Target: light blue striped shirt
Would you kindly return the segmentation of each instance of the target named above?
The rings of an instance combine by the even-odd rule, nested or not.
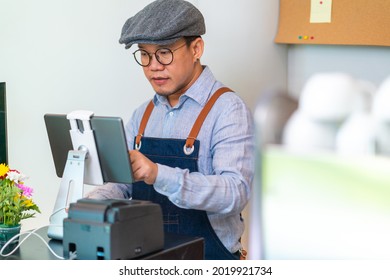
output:
[[[198,165],[199,172],[191,172],[178,168],[174,168],[158,164],[158,173],[154,186],[156,191],[168,197],[171,202],[182,208],[203,210],[207,212],[211,225],[222,242],[230,252],[235,252],[242,248],[239,240],[244,231],[244,220],[239,216],[249,200],[254,173],[254,163],[255,151],[253,115],[241,99],[234,92],[227,92],[217,100],[204,122],[197,138],[200,142]],[[144,132],[144,136],[149,137],[186,139],[198,115],[212,94],[224,85],[216,80],[209,67],[205,67],[202,73],[195,83],[183,94],[175,107],[170,106],[165,96],[154,95],[154,101],[155,107]],[[100,187],[88,196],[90,197],[101,198],[131,198],[131,185],[112,184],[114,185]],[[129,146],[132,150],[134,143],[134,138],[137,134],[142,116],[149,101],[137,108],[125,128]]]

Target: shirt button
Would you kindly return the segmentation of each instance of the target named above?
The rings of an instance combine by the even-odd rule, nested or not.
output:
[[[174,114],[172,111],[168,113],[170,114],[169,115],[172,117]]]
[[[176,204],[181,204],[179,202],[181,201],[177,200],[176,201],[175,200]]]
[[[165,185],[162,189],[163,191],[167,191],[167,187]]]

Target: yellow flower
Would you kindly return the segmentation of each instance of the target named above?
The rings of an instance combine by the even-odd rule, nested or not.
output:
[[[32,192],[32,188],[26,186],[21,183],[26,177],[21,173],[19,171],[10,169],[8,165],[4,163],[0,163],[0,225],[13,226],[20,224],[21,220],[34,217],[36,213],[40,213],[40,209],[33,201],[31,197]]]
[[[20,201],[21,195],[20,193],[16,193],[13,198],[14,203],[18,203]]]
[[[34,206],[34,204],[32,200],[33,199],[28,199],[26,200],[25,200],[21,203],[26,207],[30,207]]]
[[[1,177],[5,176],[10,169],[9,168],[6,164],[2,163],[0,165],[0,177]]]

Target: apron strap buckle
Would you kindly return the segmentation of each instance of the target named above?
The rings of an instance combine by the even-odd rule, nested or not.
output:
[[[186,155],[191,155],[194,150],[194,145],[193,145],[189,147],[185,144],[183,147],[183,150]]]

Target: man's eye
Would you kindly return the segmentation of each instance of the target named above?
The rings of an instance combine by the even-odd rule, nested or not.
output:
[[[164,56],[169,54],[169,50],[164,49],[160,49],[162,50],[159,50],[159,55],[160,55]]]

